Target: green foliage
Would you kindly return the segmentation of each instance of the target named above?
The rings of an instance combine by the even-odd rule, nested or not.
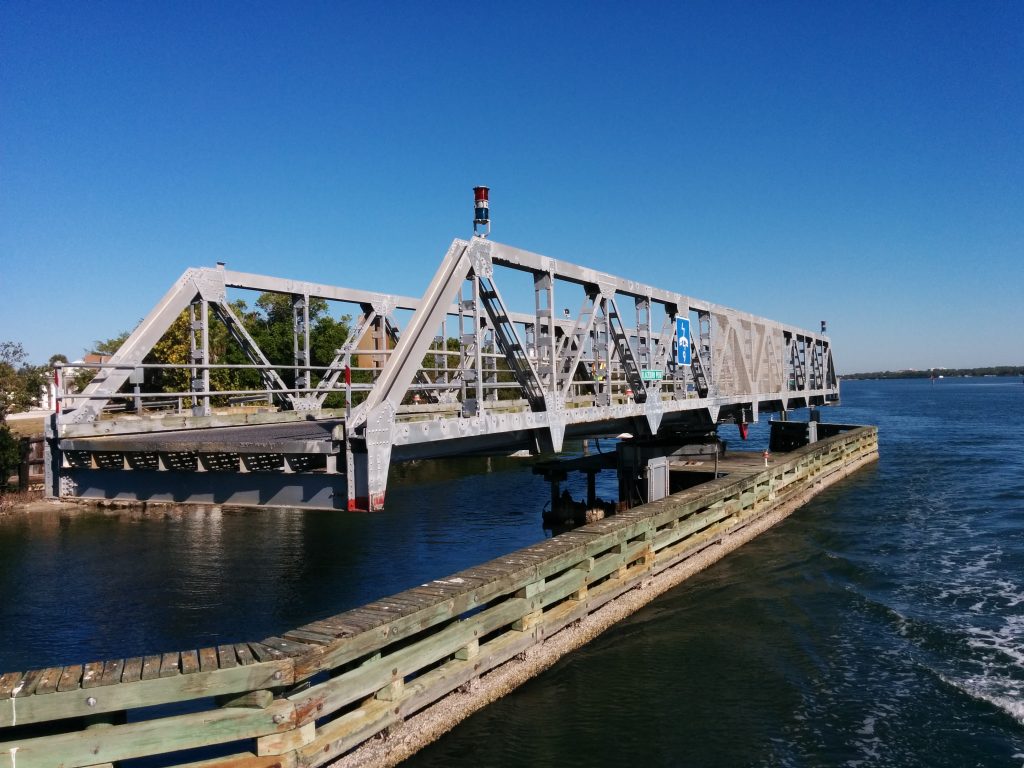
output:
[[[294,386],[295,376],[292,298],[287,295],[262,292],[251,309],[242,299],[232,302],[232,310],[272,364],[281,365],[277,370],[287,386]],[[166,364],[176,367],[147,369],[143,392],[186,392],[190,390],[191,370],[190,314],[186,308],[144,359],[144,364]],[[350,333],[351,317],[334,318],[329,313],[329,304],[323,299],[311,299],[309,309],[310,331],[310,366],[328,366]],[[246,365],[250,362],[224,325],[211,310],[207,320],[208,344],[211,364]],[[259,371],[222,368],[210,369],[211,389],[217,391],[261,390],[263,386]],[[124,332],[120,336],[94,344],[94,351],[100,354],[113,354],[130,334]],[[83,371],[84,382],[75,382],[84,387],[96,370]],[[335,395],[327,403],[328,407],[337,407],[343,403]],[[226,405],[229,398],[214,398],[214,405]],[[314,383],[320,378],[314,373]]]
[[[9,476],[16,471],[20,463],[20,441],[5,424],[0,423],[0,491],[4,490]]]
[[[125,331],[118,335],[109,339],[101,341],[100,340],[94,341],[93,348],[89,351],[94,354],[105,355],[112,355],[120,348],[130,335],[130,332]]]
[[[26,356],[23,346],[18,342],[6,341],[0,343],[0,424],[4,421],[8,413],[22,411],[38,403],[40,391],[47,381],[48,372],[45,367],[28,365],[24,363]]]
[[[945,368],[857,373],[843,375],[842,379],[895,379],[918,378],[929,378],[933,376],[956,377],[1003,376],[1019,376],[1024,375],[1024,366],[991,366],[989,367],[950,369]]]
[[[25,361],[26,355],[23,346],[19,343],[11,341],[0,342],[0,363],[15,368]]]
[[[17,368],[25,358],[25,353],[21,344],[10,341],[0,342],[0,424],[6,417],[7,413],[12,412],[16,407],[16,400],[20,389],[20,385],[17,374]]]

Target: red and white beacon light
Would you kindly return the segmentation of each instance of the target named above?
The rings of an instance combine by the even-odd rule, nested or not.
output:
[[[486,238],[490,231],[489,202],[489,188],[485,186],[477,186],[473,188],[474,196],[474,223],[473,221],[474,234]],[[483,228],[482,234],[478,231]]]

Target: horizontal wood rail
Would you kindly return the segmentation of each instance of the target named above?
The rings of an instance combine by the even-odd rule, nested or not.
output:
[[[705,549],[845,469],[877,456],[876,427],[842,427],[840,433],[773,459],[764,471],[738,479],[724,477],[549,539],[480,565],[262,641],[0,675],[0,768],[101,766],[132,758],[235,742],[234,755],[178,764],[188,768],[310,767],[323,765],[507,661],[654,576]],[[169,704],[193,712],[170,714],[146,708]]]

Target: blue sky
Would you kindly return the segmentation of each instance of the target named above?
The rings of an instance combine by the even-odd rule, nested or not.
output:
[[[226,261],[230,268],[404,294],[421,294],[451,240],[471,232],[471,186],[491,185],[494,239],[808,328],[827,318],[839,371],[1024,363],[1024,4],[1018,2],[592,3],[62,3],[7,0],[0,5],[0,339],[20,340],[36,363],[59,351],[75,359],[94,341],[133,327],[186,267]]]

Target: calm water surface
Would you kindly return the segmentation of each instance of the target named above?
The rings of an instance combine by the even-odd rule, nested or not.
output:
[[[1024,387],[1019,378],[843,383],[843,407],[824,411],[825,420],[879,425],[882,460],[827,491],[775,528],[643,609],[549,671],[469,720],[409,761],[414,766],[540,765],[787,766],[1024,766]],[[259,638],[476,563],[538,540],[547,487],[516,459],[404,466],[389,488],[388,511],[377,515],[223,510],[148,517],[102,513],[0,519],[0,668],[7,670]],[[615,480],[608,476],[599,492],[610,496]]]

